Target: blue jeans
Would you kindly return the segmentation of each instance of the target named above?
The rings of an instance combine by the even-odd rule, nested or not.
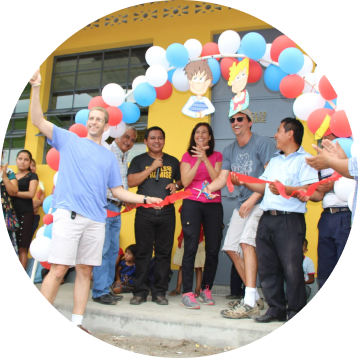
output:
[[[109,287],[113,282],[115,277],[115,267],[116,261],[119,251],[119,237],[121,225],[121,215],[106,219],[105,234],[105,238],[102,255],[102,262],[101,266],[93,266],[93,280],[92,297],[96,298],[109,293],[110,292]],[[107,207],[108,210],[116,212],[120,212],[122,208],[119,208],[110,202]]]

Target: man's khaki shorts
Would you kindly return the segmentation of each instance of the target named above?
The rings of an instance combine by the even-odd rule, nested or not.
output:
[[[244,219],[240,217],[238,209],[234,209],[229,225],[226,235],[222,251],[232,251],[236,252],[239,256],[243,257],[243,252],[240,244],[244,243],[256,247],[256,234],[259,221],[263,213],[263,210],[259,208],[259,203],[252,208],[247,218]]]
[[[53,219],[52,241],[50,249],[50,254],[48,260],[49,263],[73,266],[79,264],[94,266],[100,266],[102,262],[102,252],[104,243],[105,231],[105,223],[96,222],[77,213],[75,219],[71,219],[71,211],[63,209],[57,209],[53,215]]]

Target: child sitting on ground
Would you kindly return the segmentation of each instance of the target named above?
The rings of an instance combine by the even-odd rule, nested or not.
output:
[[[122,260],[120,255],[118,255],[116,266],[115,282],[111,286],[113,293],[117,294],[124,293],[129,293],[133,292],[134,288],[135,272],[135,265],[136,245],[134,244],[127,247],[124,254],[124,258]]]
[[[304,242],[303,247],[304,260],[303,258],[303,269],[304,277],[306,285],[306,289],[307,301],[309,298],[311,293],[311,289],[310,284],[314,283],[314,277],[315,271],[313,261],[308,257],[304,255],[308,252],[307,246],[308,248],[308,242],[305,238]]]

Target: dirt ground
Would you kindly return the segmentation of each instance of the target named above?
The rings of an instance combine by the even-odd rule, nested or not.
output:
[[[148,356],[163,357],[197,357],[208,356],[228,351],[234,349],[229,347],[218,348],[200,344],[189,340],[180,340],[145,337],[139,337],[135,336],[131,337],[119,336],[115,336],[109,333],[95,332],[91,331],[92,335],[101,340],[116,347],[137,353],[143,354]]]

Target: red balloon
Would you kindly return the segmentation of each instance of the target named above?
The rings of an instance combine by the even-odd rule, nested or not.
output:
[[[254,83],[260,80],[260,79],[262,75],[262,68],[260,64],[256,61],[251,59],[249,59],[249,68],[248,83]]]
[[[51,214],[48,214],[44,215],[43,219],[43,223],[46,225],[48,225],[52,223],[53,221],[53,215]]]
[[[319,84],[318,85],[319,91],[322,97],[327,100],[332,100],[338,97],[334,89],[331,84],[328,80],[326,76],[324,74],[320,80]]]
[[[172,85],[168,79],[167,81],[163,86],[159,87],[155,87],[157,100],[158,99],[161,100],[165,100],[169,98],[172,95],[173,89]]]
[[[78,123],[77,123],[73,125],[69,128],[69,132],[70,131],[76,134],[80,137],[82,138],[87,137],[88,132],[86,126],[82,124]]]
[[[233,66],[233,63],[236,63],[236,65],[239,61],[237,59],[233,58],[223,58],[220,63],[221,72],[223,77],[228,81],[229,81],[230,73],[229,69]]]
[[[50,264],[47,262],[40,262],[41,265],[46,269],[50,270],[51,268],[51,264]]]
[[[92,98],[88,105],[88,109],[93,109],[91,108],[99,106],[105,108],[109,107],[109,105],[105,103],[102,97],[103,96],[97,96],[93,98]]]
[[[348,119],[344,110],[341,110],[334,113],[331,118],[330,124],[330,128],[334,135],[338,137],[350,137],[352,134],[352,132]]]
[[[60,155],[58,151],[54,148],[51,148],[48,152],[46,156],[46,161],[50,168],[58,172],[60,160]]]
[[[310,130],[314,135],[323,122],[326,116],[328,115],[332,117],[332,114],[335,112],[331,109],[323,108],[322,109],[318,109],[313,111],[309,116],[307,120],[307,125],[309,130]],[[329,128],[324,135],[328,135],[330,131]]]
[[[108,124],[111,126],[117,126],[122,120],[123,115],[121,110],[118,107],[110,106],[107,108],[106,108],[109,115],[109,117]]]
[[[205,43],[207,44],[203,45],[201,56],[201,57],[215,55],[219,55],[220,53],[219,49],[218,44],[211,42],[209,43]],[[220,59],[221,58],[217,58],[218,62]]]
[[[270,53],[272,61],[278,62],[279,55],[280,55],[283,50],[290,47],[296,47],[296,44],[289,38],[285,35],[282,35],[278,37],[272,42]]]
[[[304,88],[305,83],[302,77],[301,77],[297,75],[288,75],[282,79],[280,83],[280,91],[283,96],[287,98],[295,98],[299,96],[302,92]]]

